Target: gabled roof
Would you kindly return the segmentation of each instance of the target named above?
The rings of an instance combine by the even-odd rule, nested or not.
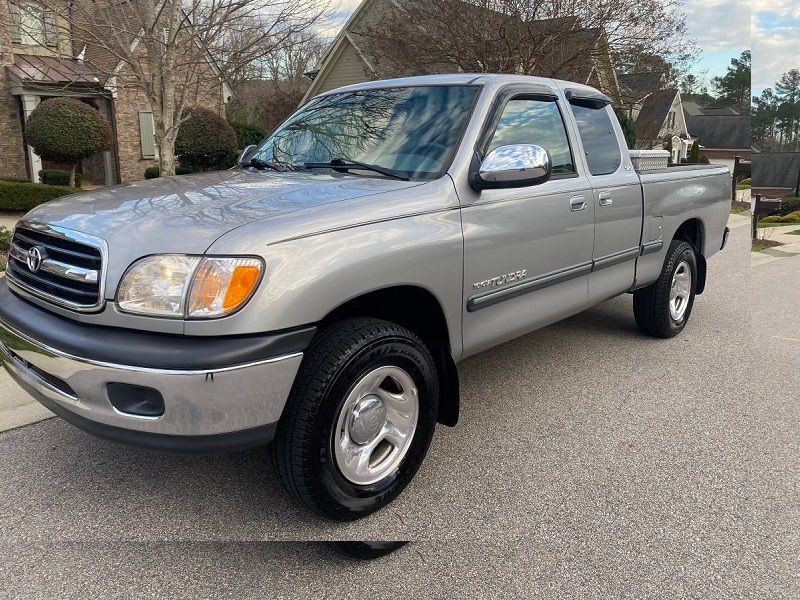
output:
[[[650,94],[645,100],[640,113],[636,121],[637,139],[642,140],[656,140],[660,133],[667,117],[678,93],[678,89],[673,88],[658,90]]]
[[[779,152],[775,153],[753,153],[752,158],[752,187],[777,188],[794,188],[797,182],[798,173],[800,169],[800,152]]]
[[[750,115],[712,114],[710,115],[687,115],[687,125],[693,136],[697,137],[701,146],[710,149],[734,149],[741,150],[750,149],[752,140]]]
[[[684,110],[687,116],[714,115],[740,115],[733,107],[709,107],[703,106],[694,101],[688,100],[683,101]]]
[[[408,27],[410,32],[415,28],[421,29],[425,26],[413,17],[416,9],[444,0],[364,0],[337,36],[314,74],[314,79],[322,78],[333,68],[343,46],[349,44],[355,49],[374,79],[426,74],[451,73],[460,69],[455,63],[431,64],[429,58],[425,55],[426,49],[410,44],[404,49],[403,64],[391,64],[382,45],[383,41],[374,32],[379,32],[387,14],[398,15],[396,22]],[[580,29],[578,19],[574,17],[563,17],[526,23],[504,14],[462,1],[462,10],[485,14],[485,20],[502,26],[504,21],[511,26],[523,25],[531,37],[547,35],[549,31],[565,31],[557,48],[542,58],[533,75],[569,80],[587,84],[597,68],[596,60],[587,57],[586,51],[597,49],[605,37],[601,29]],[[462,71],[487,71],[486,65],[477,64],[461,65]],[[317,93],[319,85],[312,85],[303,101]]]
[[[639,102],[652,93],[663,88],[664,83],[662,74],[655,72],[646,72],[642,73],[616,74],[620,85],[620,90],[624,101],[634,103]]]

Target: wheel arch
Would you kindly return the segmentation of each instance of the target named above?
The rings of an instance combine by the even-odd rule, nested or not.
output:
[[[460,404],[458,371],[452,353],[453,343],[445,314],[441,304],[434,294],[427,289],[416,285],[399,285],[382,288],[361,294],[344,302],[329,312],[319,323],[320,331],[345,318],[358,317],[370,317],[382,319],[396,323],[412,331],[424,341],[432,353],[440,379],[440,402],[437,422],[454,427],[458,422]]]
[[[673,238],[675,240],[683,240],[690,244],[694,249],[697,261],[697,275],[696,294],[702,294],[705,288],[706,281],[707,267],[706,260],[704,255],[705,235],[705,226],[701,218],[694,217],[684,221],[678,228]]]

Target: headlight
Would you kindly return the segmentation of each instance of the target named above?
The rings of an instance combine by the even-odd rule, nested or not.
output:
[[[142,315],[178,318],[214,318],[229,315],[243,306],[253,295],[262,277],[263,265],[261,260],[254,258],[205,257],[173,255],[163,255],[144,258],[135,263],[124,276],[117,293],[117,304],[122,311]]]

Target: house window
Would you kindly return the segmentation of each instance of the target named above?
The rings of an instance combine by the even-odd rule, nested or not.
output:
[[[10,10],[12,25],[12,42],[20,45],[58,47],[58,36],[56,16],[54,12],[46,9],[39,3],[31,1],[10,4]]]
[[[140,136],[142,155],[142,159],[155,159],[157,156],[157,149],[155,137],[155,128],[153,115],[152,111],[140,111],[139,116]]]

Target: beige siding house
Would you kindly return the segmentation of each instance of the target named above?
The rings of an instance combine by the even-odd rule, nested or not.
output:
[[[394,23],[407,23],[409,28],[420,28],[419,18],[415,18],[415,4],[421,0],[364,0],[337,36],[320,64],[319,69],[310,74],[312,82],[302,102],[319,94],[343,86],[390,77],[461,71],[455,64],[425,64],[424,70],[410,53],[407,65],[387,64],[381,50],[381,40],[375,32],[380,32],[382,23],[392,19]],[[542,72],[530,73],[535,75],[554,76],[596,86],[616,101],[620,98],[619,86],[611,57],[603,45],[604,35],[599,30],[581,30],[577,26],[577,19],[571,19],[576,25],[576,29],[551,51],[552,56],[541,57]],[[579,47],[585,54],[586,48],[591,48],[591,57],[576,59],[569,55],[576,52]],[[547,28],[547,22],[537,22],[542,29]],[[425,53],[425,48],[413,48],[416,52]],[[475,10],[474,6],[465,5],[465,10]],[[559,21],[559,27],[564,28],[564,18]],[[424,0],[433,3],[441,0]],[[559,70],[558,65],[567,65]]]

